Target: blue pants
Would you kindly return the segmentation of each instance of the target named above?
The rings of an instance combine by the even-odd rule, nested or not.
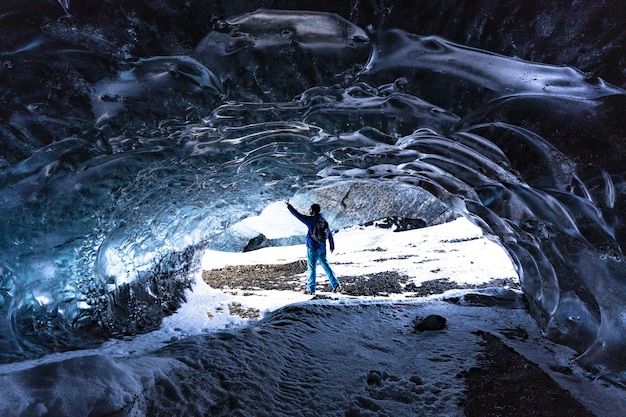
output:
[[[326,258],[326,247],[318,249],[307,248],[307,265],[308,269],[307,290],[311,292],[315,292],[316,286],[316,268],[318,261],[323,268],[329,280],[330,284],[333,289],[337,287],[339,283]]]

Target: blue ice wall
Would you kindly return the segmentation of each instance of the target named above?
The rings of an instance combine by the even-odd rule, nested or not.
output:
[[[5,362],[96,344],[106,339],[149,331],[180,305],[193,275],[198,251],[206,247],[239,249],[225,238],[231,225],[300,190],[359,180],[389,187],[406,187],[430,193],[450,210],[470,218],[505,248],[515,263],[533,315],[549,338],[575,348],[586,367],[619,376],[626,368],[621,349],[625,341],[624,197],[625,79],[623,72],[624,19],[620,2],[598,2],[582,5],[556,1],[538,3],[500,2],[392,2],[301,3],[302,10],[278,11],[272,1],[248,2],[105,2],[5,1],[0,7],[0,295],[0,351]],[[362,200],[376,206],[376,193]]]

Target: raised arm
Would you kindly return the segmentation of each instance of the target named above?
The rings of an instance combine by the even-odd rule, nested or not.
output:
[[[308,226],[309,226],[310,221],[309,220],[309,216],[306,216],[299,212],[290,204],[289,200],[286,200],[285,202],[289,211],[299,220]]]

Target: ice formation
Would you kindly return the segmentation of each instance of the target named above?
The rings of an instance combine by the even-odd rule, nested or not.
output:
[[[624,241],[624,76],[614,69],[623,39],[617,1],[598,6],[543,9],[524,3],[482,14],[492,3],[487,1],[437,10],[425,5],[402,11],[399,2],[351,2],[351,8],[336,7],[324,12],[272,10],[272,2],[262,2],[265,10],[247,10],[244,2],[189,3],[186,7],[170,1],[71,2],[6,1],[1,5],[0,78],[3,99],[0,108],[0,354],[4,363],[54,352],[96,345],[110,337],[149,332],[182,303],[200,248],[241,250],[251,237],[232,230],[230,226],[301,190],[327,190],[325,196],[340,202],[349,196],[362,205],[363,222],[375,220],[390,207],[375,207],[381,196],[372,190],[398,187],[428,193],[441,204],[441,217],[467,216],[508,251],[516,267],[534,317],[548,338],[577,349],[580,362],[597,371],[619,377],[626,369],[623,347],[626,340]],[[499,32],[499,24],[521,16],[536,33],[525,33],[522,26]],[[420,217],[411,198],[392,207],[404,216]],[[575,21],[575,29],[546,41],[562,21]],[[445,23],[456,19],[466,29],[461,35]],[[345,208],[339,205],[329,215],[340,219]],[[368,193],[345,184],[370,184]],[[594,34],[595,23],[606,29]]]

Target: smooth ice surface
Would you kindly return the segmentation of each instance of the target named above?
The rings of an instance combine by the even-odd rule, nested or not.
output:
[[[623,69],[624,20],[619,1],[564,5],[557,1],[523,3],[507,1],[431,3],[361,2],[301,5],[303,10],[274,10],[275,1],[261,1],[256,12],[245,2],[107,1],[60,2],[32,0],[7,1],[0,8],[0,363],[42,359],[60,352],[93,349],[117,339],[148,337],[185,304],[206,250],[237,253],[250,246],[289,247],[301,242],[301,233],[275,235],[275,226],[257,226],[252,219],[265,211],[274,219],[281,201],[289,198],[305,207],[314,200],[321,202],[339,233],[368,224],[437,225],[462,217],[472,222],[511,259],[535,321],[547,339],[575,350],[577,362],[595,375],[624,384],[626,316],[623,244],[625,235],[624,141],[626,96]],[[397,267],[409,274],[420,268],[399,260]],[[419,253],[419,244],[406,242],[407,257]]]
[[[448,109],[463,113],[479,105],[504,96],[533,95],[566,97],[570,96],[579,99],[593,99],[618,94],[623,94],[623,90],[596,79],[574,68],[564,66],[544,65],[485,52],[477,49],[455,44],[435,36],[424,37],[398,30],[390,30],[377,33],[377,42],[373,48],[373,53],[363,71],[365,78],[374,77],[379,83],[392,82],[401,74],[408,77],[406,89],[418,96]],[[455,96],[471,93],[471,98],[452,104]]]

